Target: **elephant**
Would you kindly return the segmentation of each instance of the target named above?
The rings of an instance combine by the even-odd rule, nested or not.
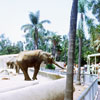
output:
[[[11,69],[15,69],[17,74],[18,72],[19,74],[19,69],[20,71],[19,67],[16,62],[16,56],[13,56],[11,59],[6,62],[7,67]]]
[[[13,63],[11,61],[7,61],[6,63],[7,67],[13,69]]]
[[[38,49],[38,50],[27,51],[23,51],[19,53],[17,58],[16,61],[19,66],[21,69],[24,75],[24,77],[25,79],[23,80],[31,80],[28,73],[28,68],[30,67],[34,67],[34,73],[32,79],[35,80],[36,79],[37,81],[37,75],[39,71],[40,67],[40,65],[43,61],[48,64],[54,64],[63,69],[64,69],[64,68],[58,65],[54,60],[53,56],[49,53]]]

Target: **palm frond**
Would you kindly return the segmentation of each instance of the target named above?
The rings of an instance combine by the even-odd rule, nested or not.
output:
[[[85,6],[84,2],[80,1],[79,0],[78,7],[78,12],[81,13],[85,13]]]
[[[41,24],[46,23],[50,23],[48,24],[52,23],[48,20],[44,20],[40,22]]]
[[[97,15],[98,10],[97,12],[98,6],[96,3],[93,7],[92,13],[95,15],[96,13]]]
[[[25,30],[23,31],[25,32],[33,27],[33,25],[29,24],[25,24],[27,25],[23,25],[21,28],[21,30]]]
[[[43,25],[40,23],[36,25],[37,27],[38,28],[43,29]]]
[[[90,18],[86,16],[85,17],[86,23],[88,26],[89,27],[94,26],[94,19]]]
[[[94,48],[96,48],[97,52],[100,48],[100,40],[95,40],[94,43]]]
[[[35,15],[37,19],[38,22],[36,23],[39,23],[40,13],[40,11],[38,10]]]
[[[29,17],[32,24],[35,25],[38,23],[38,19],[36,15],[34,13],[30,12]]]
[[[24,35],[24,37],[29,38],[31,37],[30,33],[28,33]]]
[[[53,38],[50,36],[46,36],[42,37],[46,40],[46,39],[51,40]]]

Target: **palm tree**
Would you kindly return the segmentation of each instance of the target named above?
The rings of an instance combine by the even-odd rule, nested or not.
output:
[[[81,21],[81,26],[79,22],[78,31],[79,43],[79,51],[78,64],[78,69],[77,76],[77,80],[76,84],[79,85],[81,85],[80,77],[81,69],[81,63],[82,51],[82,47],[83,35],[84,35],[83,30],[83,24]]]
[[[56,35],[56,34],[53,35],[47,38],[51,40],[52,43],[52,48],[51,49],[52,49],[52,54],[56,58],[57,55],[56,55],[57,54],[57,49],[59,49],[59,44],[61,42],[61,36],[60,35]],[[58,48],[57,47],[58,47]]]
[[[89,10],[92,10],[92,13],[96,18],[100,24],[100,0],[90,0],[88,4],[88,8],[89,8]],[[96,38],[98,35],[96,30],[97,30],[95,26],[93,26],[93,23],[91,24],[92,28],[90,28],[90,34],[92,38],[91,44],[95,50],[96,49],[96,51],[99,51],[100,46],[99,46],[99,39]],[[95,40],[95,38],[98,40]],[[94,34],[94,33],[96,33]],[[92,33],[92,34],[91,34]],[[96,36],[97,35],[97,36]]]
[[[79,52],[78,63],[78,67],[77,80],[76,84],[79,85],[81,85],[80,79],[80,75],[81,71],[80,73],[81,69],[80,71],[81,64],[81,60],[82,50],[82,42],[84,33],[83,29],[84,31],[83,26],[83,22],[85,19],[85,15],[86,17],[85,12],[86,8],[85,10],[87,0],[79,0],[78,5],[78,11],[80,14],[80,19],[78,29],[79,43]]]
[[[71,13],[70,24],[69,40],[68,47],[68,64],[67,68],[66,81],[66,83],[65,96],[64,100],[73,100],[73,72],[74,60],[75,46],[75,41],[76,33],[77,19],[77,14],[78,10],[77,12],[78,4],[78,0],[73,0]]]
[[[66,34],[65,36],[64,34],[62,44],[63,52],[62,52],[64,56],[63,60],[66,64],[67,62],[67,57],[68,45],[67,47],[68,43],[68,39]]]
[[[40,32],[42,28],[43,30],[43,25],[42,24],[46,22],[49,23],[51,22],[48,20],[44,20],[40,22],[39,21],[40,13],[38,10],[35,14],[31,12],[30,12],[29,16],[31,23],[32,24],[27,24],[22,26],[21,29],[23,29],[25,33],[27,30],[28,30],[34,40],[35,49],[38,49],[38,42],[39,34],[39,30]]]
[[[90,41],[91,46],[90,44],[91,48],[95,49],[94,50],[94,52],[99,51],[99,41],[98,41],[100,38],[100,25],[94,25],[94,20],[92,19],[88,19],[87,23],[88,25],[88,31],[90,35],[91,40]],[[96,42],[96,40],[97,40],[97,41]],[[96,49],[96,47],[97,47],[97,48]]]
[[[93,47],[95,51],[100,52],[100,25],[97,25],[95,28],[94,40],[92,44],[92,48]]]
[[[100,0],[90,0],[88,4],[88,7],[91,11],[92,9],[92,15],[93,13],[99,22],[100,24]]]

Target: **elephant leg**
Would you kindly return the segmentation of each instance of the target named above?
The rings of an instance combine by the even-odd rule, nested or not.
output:
[[[16,64],[15,67],[16,73],[19,73],[19,68]]]
[[[11,63],[11,68],[14,69],[13,63]]]
[[[25,80],[31,80],[28,73],[28,68],[27,68],[22,72],[24,72]]]
[[[33,78],[31,79],[35,80],[36,79],[37,81],[37,75],[39,71],[39,68],[35,68],[34,71]]]
[[[28,74],[28,67],[23,68],[21,67],[20,67],[22,71],[24,74],[25,81],[26,80],[31,80]]]
[[[10,65],[10,69],[13,69],[13,65],[11,63]]]
[[[17,73],[19,74],[20,73],[20,69],[18,65],[17,67]]]

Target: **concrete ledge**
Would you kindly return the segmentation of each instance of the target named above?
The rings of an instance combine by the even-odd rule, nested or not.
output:
[[[52,80],[61,79],[59,78],[64,78],[64,76],[62,75],[57,74],[49,72],[41,71],[39,71],[39,74],[46,77],[51,78]]]
[[[66,76],[67,75],[63,75],[55,73],[43,71],[41,71],[40,69],[38,74],[43,76],[46,77],[50,78],[50,79],[54,80],[62,78],[65,78]],[[33,72],[35,70],[33,69],[28,69]]]
[[[39,83],[37,80],[33,81],[15,81],[7,80],[3,80],[5,81],[0,81],[0,93],[8,92],[14,90],[21,89],[26,87],[35,85]],[[1,99],[0,98],[0,100],[1,100]]]
[[[64,78],[61,79],[56,80],[52,81],[51,81],[44,83],[39,84],[34,86],[30,86],[23,88],[15,90],[9,91],[10,92],[0,93],[0,100],[64,100],[64,92],[66,79]]]

